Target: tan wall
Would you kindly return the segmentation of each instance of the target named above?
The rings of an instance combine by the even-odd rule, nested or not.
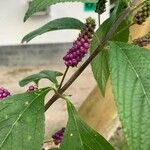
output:
[[[112,92],[112,88],[110,80],[109,81],[107,85],[105,98],[102,96],[98,88],[99,87],[95,87],[93,91],[91,93],[87,98],[80,108],[79,113],[80,111],[81,116],[87,121],[87,123],[99,132],[106,138],[108,139],[111,137],[111,133],[115,132],[116,126],[119,126],[119,120],[117,114],[114,100]]]
[[[133,39],[135,39],[139,37],[143,36],[149,32],[150,30],[150,18],[142,25],[135,25],[130,28],[131,37],[130,40]],[[149,47],[150,47],[150,45],[146,46]]]

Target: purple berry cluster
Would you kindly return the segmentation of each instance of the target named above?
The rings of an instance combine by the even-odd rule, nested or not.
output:
[[[27,91],[28,92],[32,92],[37,90],[38,89],[37,85],[32,86],[34,85],[29,86],[29,87]]]
[[[61,142],[63,138],[65,130],[65,128],[62,128],[62,129],[58,131],[53,135],[52,136],[53,140],[55,144],[55,145],[59,145]]]
[[[0,100],[1,100],[9,96],[10,96],[10,92],[6,89],[2,87],[0,89]]]
[[[146,45],[150,44],[150,31],[148,34],[142,37],[140,37],[134,40],[133,43],[141,47],[148,46]]]
[[[90,17],[86,19],[86,22],[83,29],[82,29],[80,34],[79,35],[79,36],[75,42],[73,44],[72,48],[70,48],[66,55],[63,58],[66,66],[71,67],[69,66],[74,67],[78,65],[78,64],[87,53],[90,46],[90,42],[92,38],[96,24],[95,26],[95,20]]]

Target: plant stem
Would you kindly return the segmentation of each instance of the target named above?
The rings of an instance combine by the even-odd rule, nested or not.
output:
[[[62,87],[64,80],[69,69],[69,67],[67,66],[62,78],[61,82],[59,86],[58,90]]]
[[[137,10],[145,4],[145,1],[144,1],[139,4],[137,5],[139,6],[137,6],[132,9],[132,13]]]
[[[98,14],[98,18],[99,28],[101,24],[100,14]]]
[[[112,26],[108,33],[107,34],[103,39],[101,43],[98,46],[93,52],[90,56],[83,64],[70,78],[63,87],[59,90],[58,91],[59,94],[63,94],[68,88],[77,78],[84,70],[91,62],[103,49],[106,45],[110,39],[112,39],[113,36],[119,26],[128,15],[129,15],[130,11],[130,7],[127,7],[123,12]],[[45,106],[45,111],[59,98],[58,94],[54,94],[54,95],[48,102]]]

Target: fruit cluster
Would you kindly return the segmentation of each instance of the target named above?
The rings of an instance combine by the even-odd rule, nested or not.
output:
[[[32,85],[30,86],[29,87],[27,91],[28,92],[32,92],[37,90],[38,88],[35,84],[34,86]]]
[[[55,145],[59,145],[61,142],[63,138],[65,130],[65,128],[62,128],[62,129],[58,131],[53,135],[52,136],[53,140],[55,144]]]
[[[0,100],[1,100],[9,96],[10,96],[10,92],[6,89],[2,87],[0,89]]]
[[[134,18],[134,23],[141,25],[142,23],[146,21],[146,20],[150,15],[150,1],[147,0],[144,5],[136,14]]]
[[[70,48],[66,55],[63,57],[65,64],[65,65],[69,67],[69,66],[74,67],[78,65],[78,64],[87,53],[90,46],[90,42],[92,38],[96,24],[95,26],[95,20],[90,17],[86,19],[86,22],[84,27],[81,31],[81,33],[80,33],[78,38],[77,39],[73,44],[72,48]]]
[[[141,47],[148,46],[146,45],[150,44],[150,31],[148,34],[144,36],[134,40],[133,43]]]
[[[96,5],[96,9],[95,12],[98,12],[96,13],[101,14],[105,12],[106,10],[106,4],[107,0],[99,0]]]
[[[2,100],[7,97],[12,95],[10,93],[7,89],[6,89],[2,87],[0,89],[0,100]],[[39,88],[35,85],[36,86],[31,85],[31,87],[30,85],[27,91],[28,92],[32,92],[37,90]]]

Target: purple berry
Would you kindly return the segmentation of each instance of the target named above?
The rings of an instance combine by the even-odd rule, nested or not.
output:
[[[1,100],[9,96],[10,96],[10,92],[6,89],[2,87],[0,89],[0,100]]]
[[[80,40],[76,40],[78,41],[76,43],[79,48],[82,44]]]
[[[74,57],[73,54],[70,54],[69,57],[71,59]]]
[[[80,59],[82,58],[78,57],[76,58],[77,62],[80,62],[82,60]]]
[[[85,48],[81,46],[80,48],[80,52],[83,53],[85,52]]]
[[[62,129],[58,131],[53,135],[52,136],[53,140],[55,144],[55,145],[59,145],[62,141],[64,135],[65,129],[66,128],[62,128]]]
[[[69,66],[69,62],[67,61],[65,61],[65,65],[68,66]]]
[[[60,137],[59,133],[55,133],[55,137],[58,138]]]
[[[4,98],[7,97],[7,93],[3,93],[2,95]]]
[[[55,145],[59,145],[61,143],[61,139],[57,139],[54,141]]]
[[[0,94],[0,99],[4,98],[3,97],[3,94]]]
[[[85,49],[88,49],[89,48],[89,44],[88,43],[84,43],[84,45],[83,45]]]
[[[80,51],[78,49],[76,52],[77,55],[80,55]]]
[[[76,66],[78,62],[76,61],[78,60],[74,59],[72,61],[72,65],[75,66]]]
[[[29,87],[27,91],[28,92],[32,92],[37,90],[38,89],[37,85],[32,86],[34,85],[29,86]]]
[[[3,94],[3,90],[0,89],[0,94]]]
[[[85,41],[85,39],[83,38],[80,40],[83,44]]]
[[[140,46],[141,47],[148,46],[146,45],[150,44],[150,32],[147,33],[147,34],[134,40],[133,42],[134,44]]]
[[[85,25],[83,29],[79,35],[79,36],[76,41],[73,42],[73,45],[64,57],[63,57],[65,65],[69,67],[69,66],[73,67],[77,66],[79,62],[80,62],[87,52],[90,46],[90,42],[94,32],[95,27],[95,23],[94,19],[90,18],[87,18],[86,21]]]
[[[69,66],[72,66],[72,60],[69,60],[68,62]]]
[[[29,86],[29,90],[32,91],[34,90],[34,86]]]

